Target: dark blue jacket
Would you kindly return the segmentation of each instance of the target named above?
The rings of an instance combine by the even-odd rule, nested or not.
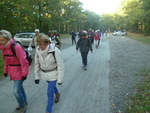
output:
[[[70,33],[72,38],[75,38],[76,37],[76,33],[74,32],[72,32]]]

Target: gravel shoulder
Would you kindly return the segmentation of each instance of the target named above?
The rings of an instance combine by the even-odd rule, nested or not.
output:
[[[132,39],[122,36],[113,36],[109,35],[109,36],[104,38],[104,41],[108,41],[109,42],[110,52],[110,62],[109,60],[110,68],[109,80],[110,82],[110,92],[111,92],[110,96],[112,107],[112,113],[124,113],[124,109],[125,109],[124,103],[126,100],[126,96],[131,95],[132,95],[133,90],[132,87],[141,80],[142,76],[141,75],[141,71],[145,70],[150,68],[150,46],[146,44],[141,43]]]

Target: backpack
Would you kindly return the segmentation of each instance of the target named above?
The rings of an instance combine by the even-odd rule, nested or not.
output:
[[[60,38],[60,34],[56,34],[59,38]]]
[[[58,34],[57,36],[56,34],[54,39],[56,40],[54,41],[57,41],[56,45],[59,45],[59,42],[57,38],[59,38]]]
[[[27,51],[23,49],[26,54],[26,60],[28,61],[29,65],[30,66],[32,62],[33,59],[32,58],[31,54]],[[13,43],[12,46],[11,50],[12,48],[12,54],[17,58],[15,50],[15,45],[17,44]]]

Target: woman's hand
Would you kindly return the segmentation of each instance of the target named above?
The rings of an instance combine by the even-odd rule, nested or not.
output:
[[[4,73],[4,76],[7,77],[9,75],[6,73]]]
[[[37,79],[36,81],[35,79],[35,84],[39,84],[39,79]]]
[[[26,76],[22,76],[22,81],[26,80],[28,78]]]
[[[61,85],[63,83],[58,83],[58,85]]]

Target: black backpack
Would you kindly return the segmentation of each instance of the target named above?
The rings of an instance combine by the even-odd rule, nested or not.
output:
[[[31,64],[33,59],[32,58],[31,54],[27,51],[23,49],[25,51],[26,55],[26,59],[28,62],[30,66]],[[12,46],[11,50],[12,48],[12,54],[17,58],[15,50],[15,45],[17,44],[13,43]]]
[[[55,35],[55,39],[54,37],[55,41],[57,41],[56,45],[59,45],[59,41],[58,40],[59,36],[57,35]]]

